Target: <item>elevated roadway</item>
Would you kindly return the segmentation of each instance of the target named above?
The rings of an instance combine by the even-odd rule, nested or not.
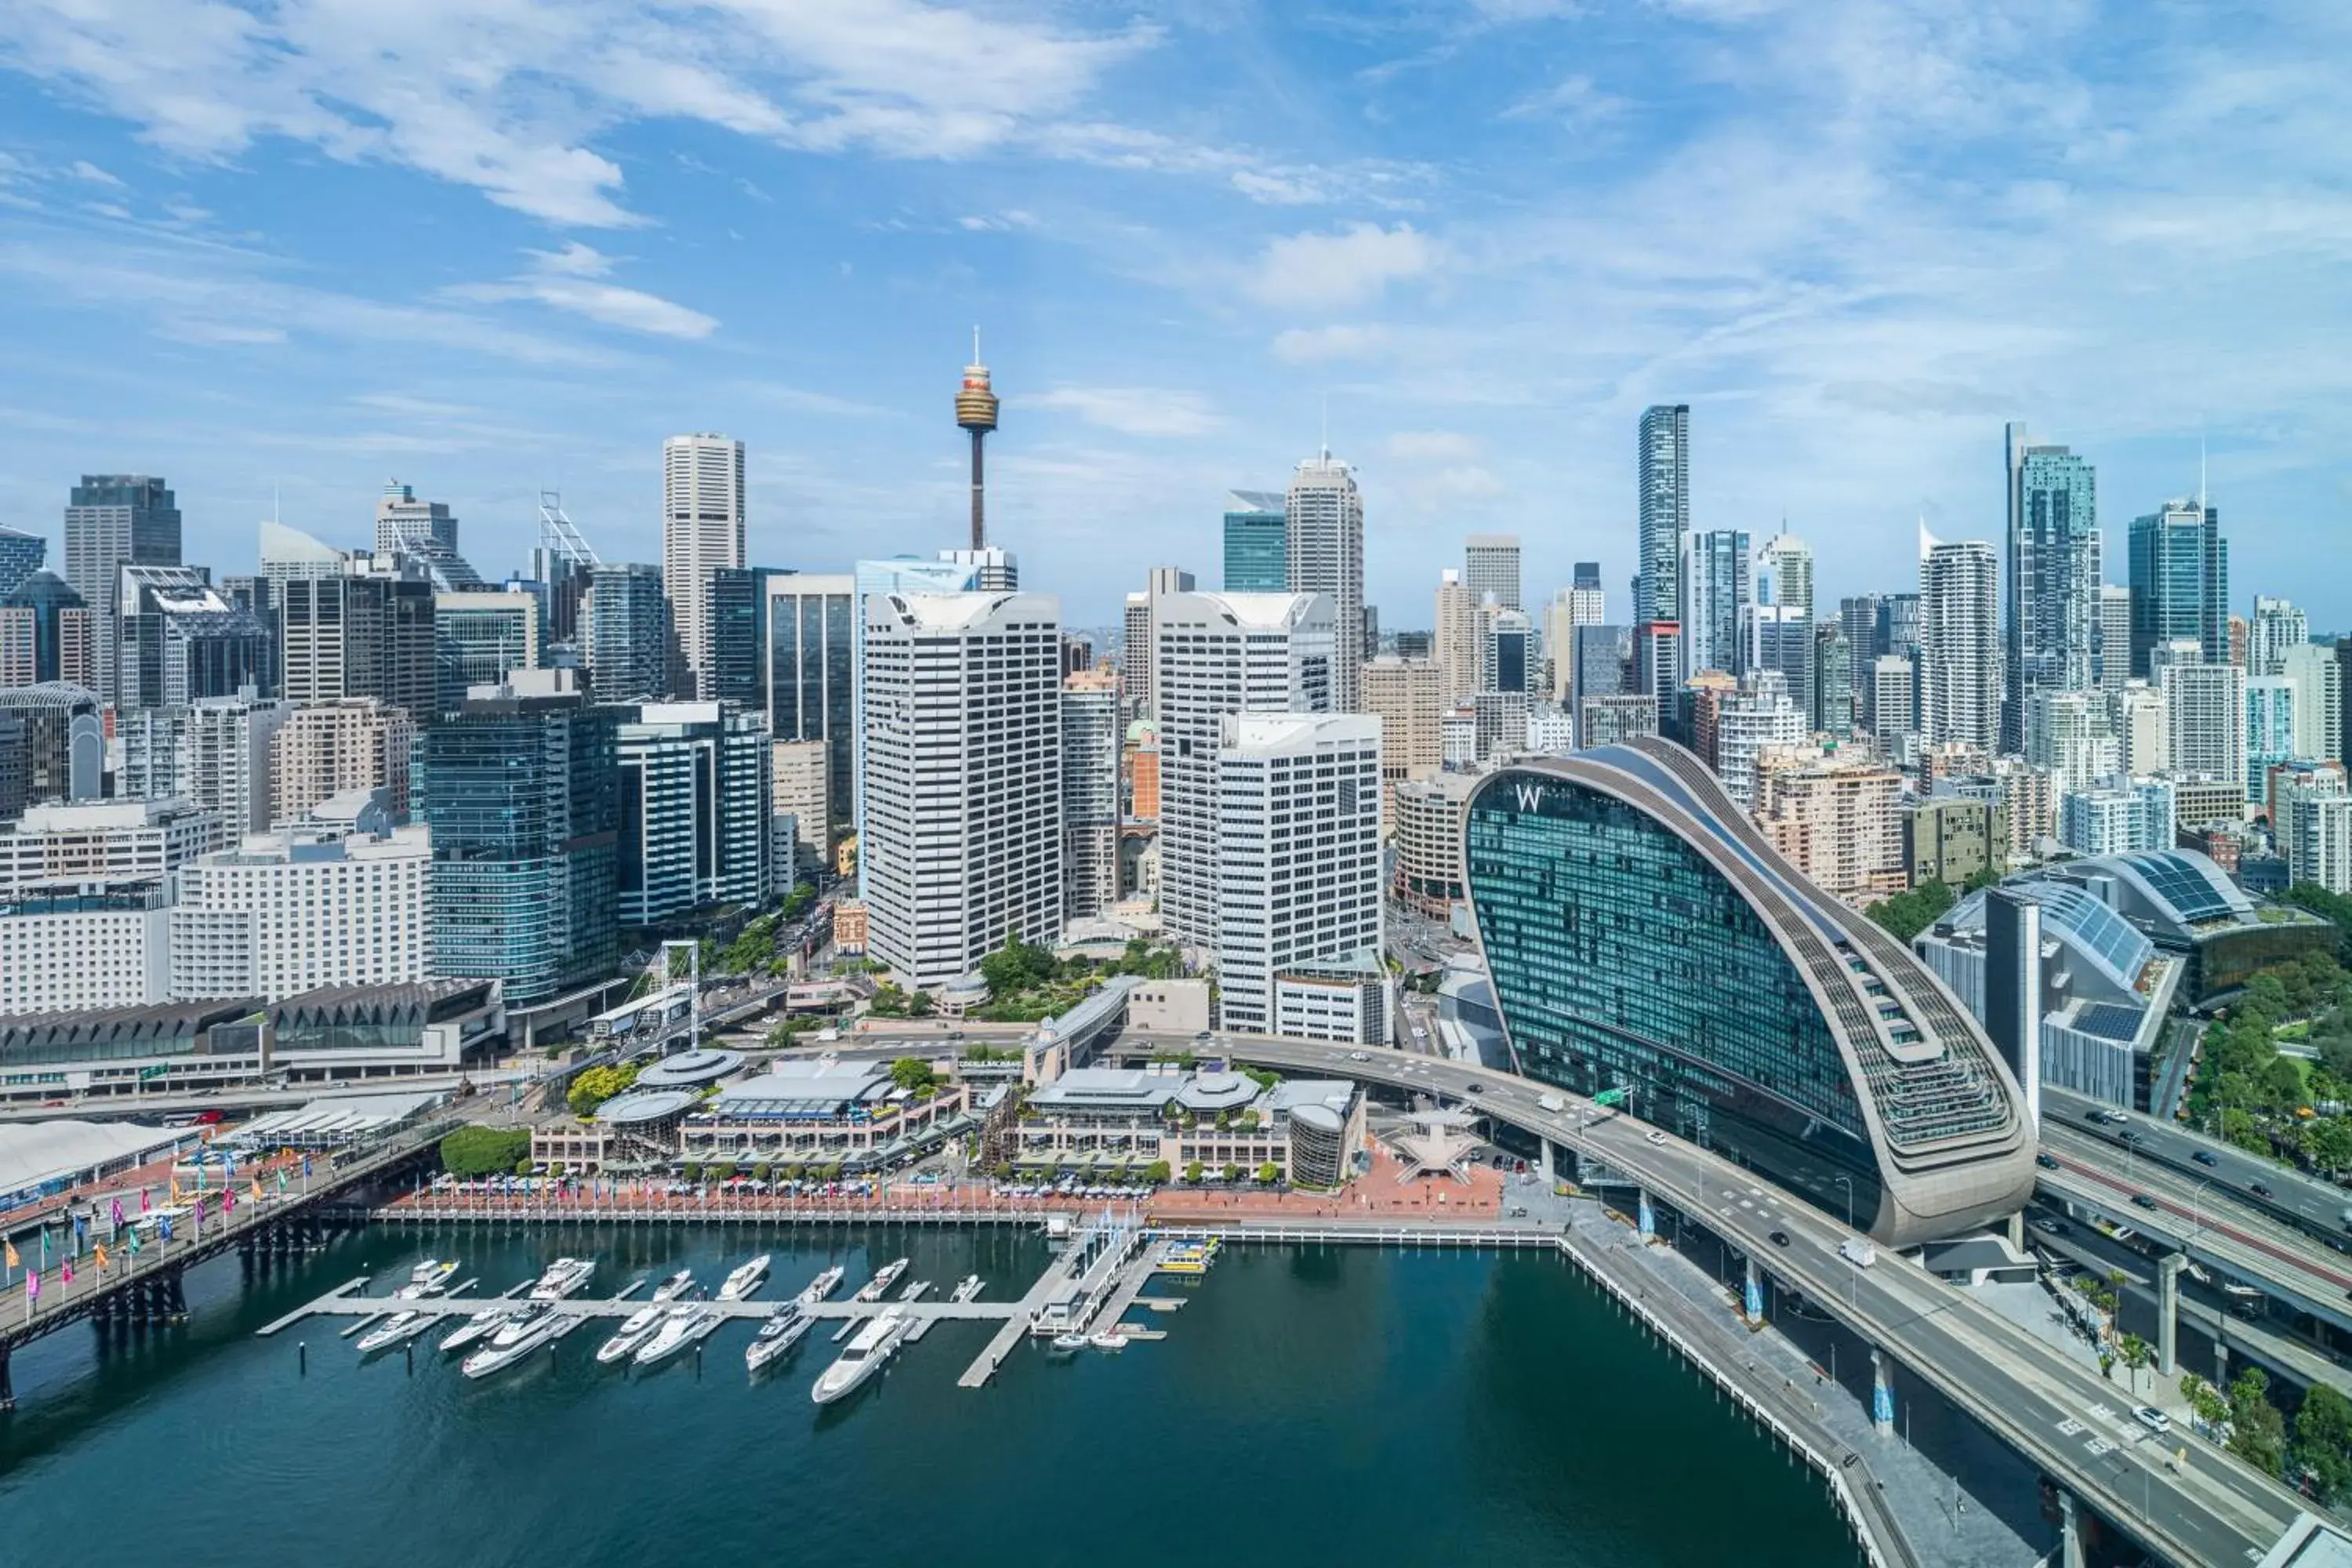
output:
[[[1978,1301],[1888,1253],[1875,1268],[1855,1268],[1836,1249],[1856,1233],[1718,1156],[1549,1086],[1469,1064],[1290,1039],[1221,1034],[1216,1047],[1235,1060],[1291,1072],[1345,1078],[1443,1099],[1610,1164],[1751,1258],[1937,1390],[2157,1557],[2184,1565],[2257,1563],[2302,1511],[2296,1495],[2208,1444],[2180,1436],[2159,1439],[2135,1425],[2123,1392]],[[1128,1034],[1118,1042],[1122,1050],[1167,1049],[1177,1042]],[[1546,1110],[1542,1097],[1556,1096],[1562,1110]]]

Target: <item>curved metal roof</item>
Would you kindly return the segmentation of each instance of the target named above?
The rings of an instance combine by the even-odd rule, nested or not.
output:
[[[698,1103],[699,1097],[693,1092],[682,1089],[657,1089],[654,1090],[634,1090],[606,1101],[596,1112],[597,1121],[614,1125],[638,1125],[664,1120],[679,1115]]]
[[[641,1089],[668,1088],[704,1085],[740,1068],[745,1060],[741,1053],[730,1050],[706,1048],[677,1053],[647,1066],[639,1073],[635,1085]]]

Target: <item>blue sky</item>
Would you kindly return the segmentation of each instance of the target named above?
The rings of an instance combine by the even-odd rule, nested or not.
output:
[[[1218,502],[1228,487],[1278,488],[1322,427],[1366,489],[1370,594],[1389,626],[1428,626],[1434,579],[1469,531],[1522,532],[1532,598],[1598,557],[1621,615],[1633,547],[1634,420],[1649,402],[1693,404],[1695,524],[1803,533],[1822,555],[1822,595],[1908,586],[1917,518],[1946,537],[1998,537],[2001,421],[2020,417],[2095,461],[2114,582],[2128,519],[2196,486],[2200,438],[2234,556],[2234,604],[2284,592],[2326,627],[2352,627],[2352,119],[2340,105],[2352,7],[1856,0],[1460,0],[1404,5],[753,0],[653,7],[599,0],[0,0],[0,521],[55,533],[66,489],[82,470],[161,471],[179,490],[192,559],[248,571],[262,516],[357,544],[388,476],[451,502],[486,573],[523,564],[541,487],[554,487],[606,559],[657,559],[658,443],[666,433],[716,428],[750,444],[752,559],[809,570],[959,542],[965,499],[950,400],[976,321],[1006,410],[992,452],[992,531],[1079,625],[1101,624],[1154,562],[1216,576]]]

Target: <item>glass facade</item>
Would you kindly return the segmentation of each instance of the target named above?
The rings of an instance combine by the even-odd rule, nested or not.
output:
[[[854,756],[853,658],[856,636],[851,585],[845,578],[779,578],[770,583],[766,684],[771,737],[785,741],[824,741],[828,797],[836,815],[845,811],[850,801]]]
[[[2225,662],[2230,658],[2228,545],[2219,528],[2218,509],[2179,500],[2133,521],[2127,537],[2131,675],[2148,678],[2152,650],[2176,639],[2196,639],[2206,662]]]
[[[1286,513],[1282,495],[1254,496],[1255,505],[1232,504],[1223,515],[1223,589],[1227,592],[1283,592],[1286,590],[1287,555]]]
[[[1826,1020],[1783,949],[1738,889],[1676,834],[1637,808],[1601,791],[1559,779],[1505,773],[1474,797],[1466,816],[1467,881],[1499,1004],[1525,1074],[1586,1094],[1623,1086],[1637,1114],[1750,1165],[1830,1211],[1843,1214],[1850,1182],[1855,1218],[1866,1227],[1879,1210],[1880,1177],[1848,1069]]]

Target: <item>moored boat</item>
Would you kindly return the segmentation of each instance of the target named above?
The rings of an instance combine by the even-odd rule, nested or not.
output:
[[[530,1300],[548,1301],[567,1298],[584,1289],[593,1278],[596,1268],[594,1259],[564,1257],[556,1259],[529,1293]]]
[[[822,1406],[847,1396],[882,1369],[898,1347],[912,1320],[894,1310],[886,1310],[863,1325],[838,1359],[816,1381],[812,1389],[813,1401]]]
[[[664,1306],[657,1304],[647,1304],[631,1314],[598,1349],[595,1358],[599,1364],[610,1364],[626,1358],[635,1352],[660,1326],[665,1315]]]
[[[665,1279],[653,1293],[651,1300],[656,1303],[667,1302],[681,1297],[693,1286],[694,1271],[690,1268],[681,1268]]]
[[[984,1287],[984,1281],[976,1273],[966,1277],[954,1289],[950,1299],[954,1303],[966,1303],[977,1298]]]
[[[771,1262],[771,1255],[761,1254],[749,1260],[730,1272],[718,1291],[718,1299],[723,1302],[748,1300],[761,1289],[769,1272]]]
[[[844,1268],[833,1266],[821,1272],[795,1299],[804,1307],[814,1306],[827,1300],[839,1286],[845,1276]]]
[[[796,1300],[780,1304],[763,1324],[746,1352],[747,1368],[755,1373],[788,1353],[810,1330],[814,1321]]]
[[[853,1300],[859,1302],[876,1302],[881,1300],[885,1294],[908,1269],[910,1259],[900,1258],[887,1264],[864,1286],[854,1295]]]
[[[1122,1351],[1129,1342],[1125,1334],[1115,1331],[1097,1332],[1087,1337],[1087,1342],[1097,1349],[1110,1352]]]
[[[509,1321],[494,1334],[488,1345],[468,1356],[462,1364],[464,1374],[470,1379],[478,1379],[512,1365],[560,1337],[576,1321],[542,1306],[528,1309]]]
[[[425,1320],[425,1315],[412,1310],[394,1313],[358,1341],[357,1349],[361,1354],[369,1354],[389,1347],[410,1335],[411,1331],[422,1320]]]

